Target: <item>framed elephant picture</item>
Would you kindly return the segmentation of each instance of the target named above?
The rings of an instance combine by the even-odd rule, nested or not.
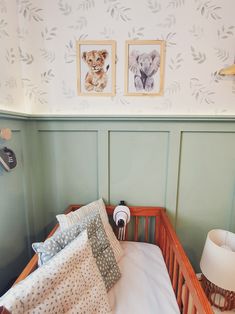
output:
[[[134,40],[130,41],[126,41],[126,53],[125,76],[125,95],[136,96],[159,96],[163,94],[164,76],[165,47],[165,42],[161,40]]]
[[[111,40],[107,40],[101,41],[97,40],[93,41],[86,40],[82,41],[77,41],[77,85],[78,95],[91,96],[115,96],[116,74],[115,64],[116,48],[116,42]]]

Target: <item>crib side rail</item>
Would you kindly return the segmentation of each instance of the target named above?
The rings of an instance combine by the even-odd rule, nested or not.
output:
[[[165,209],[160,207],[129,207],[134,220],[134,240],[138,242],[138,227],[141,219],[145,219],[144,230],[144,238],[145,242],[149,242],[149,219],[153,218],[155,220],[154,239],[155,244],[160,245],[172,283],[179,307],[182,313],[187,314],[213,314],[209,303],[203,291],[192,267],[183,249],[171,224],[165,212]],[[18,278],[14,284],[15,284],[27,277],[30,273],[36,269],[38,260],[36,254],[35,254]],[[66,214],[79,208],[82,205],[70,205],[65,212]],[[106,206],[107,214],[112,216],[115,206]],[[58,227],[58,223],[50,233],[48,237],[52,236]],[[128,229],[126,235],[126,239],[128,239]]]
[[[163,255],[177,300],[178,305],[180,309],[181,313],[188,314],[213,314],[210,304],[206,296],[186,255],[182,246],[179,241],[177,236],[165,212],[162,212],[160,231],[159,245],[162,251]]]

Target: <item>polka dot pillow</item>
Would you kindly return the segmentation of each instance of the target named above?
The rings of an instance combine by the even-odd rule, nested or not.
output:
[[[32,247],[38,255],[38,265],[41,266],[47,262],[60,251],[68,244],[74,240],[82,231],[87,230],[89,240],[91,244],[93,256],[95,257],[96,263],[104,281],[105,285],[107,291],[109,291],[112,287],[118,280],[121,276],[120,270],[117,264],[114,253],[111,246],[108,238],[105,232],[103,224],[98,210],[93,210],[90,214],[86,216],[82,219],[75,225],[69,228],[62,231],[58,232],[53,236],[45,241],[46,242],[33,243]]]
[[[81,232],[87,229],[88,238],[91,244],[92,252],[94,257],[95,257],[98,268],[99,269],[105,284],[107,291],[111,289],[121,276],[120,270],[118,266],[112,249],[109,241],[105,232],[103,224],[98,210],[94,210],[94,211],[79,221],[80,222],[76,225]]]
[[[32,246],[33,250],[38,254],[38,265],[41,266],[48,261],[60,251],[68,244],[74,240],[79,234],[80,232],[77,225],[74,226],[66,230],[57,232],[57,233],[43,242],[41,242],[33,243]]]
[[[0,304],[5,306],[12,314],[64,313],[87,313],[105,314],[112,313],[109,303],[104,283],[93,256],[90,243],[86,231],[82,233],[42,267],[40,267],[28,276],[28,277],[12,287],[0,300]]]

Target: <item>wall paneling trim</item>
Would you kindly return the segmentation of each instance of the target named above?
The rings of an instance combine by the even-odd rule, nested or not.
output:
[[[213,118],[203,117],[198,118],[188,117],[99,117],[95,116],[79,117],[60,116],[60,117],[16,115],[12,116],[2,112],[0,119],[1,125],[13,128],[13,139],[7,145],[15,149],[19,162],[17,168],[10,173],[2,172],[0,178],[1,192],[1,220],[7,227],[0,228],[2,240],[10,229],[18,230],[6,241],[1,241],[1,251],[6,248],[5,257],[0,269],[6,274],[1,288],[3,292],[7,284],[19,270],[15,268],[17,259],[20,258],[22,265],[31,253],[31,241],[41,240],[55,221],[55,215],[62,212],[71,203],[87,203],[102,196],[107,204],[117,204],[122,198],[130,205],[156,205],[165,206],[188,254],[197,270],[207,232],[213,228],[223,228],[235,232],[235,147],[235,118],[231,117],[227,119],[220,117]],[[16,249],[12,246],[16,238],[18,245]]]

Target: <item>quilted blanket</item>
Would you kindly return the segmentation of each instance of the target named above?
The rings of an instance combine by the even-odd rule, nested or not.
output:
[[[105,287],[103,280],[95,262],[88,239],[86,230],[74,240],[47,263],[35,271],[24,280],[9,290],[0,300],[0,305],[4,305],[12,314],[18,314],[25,313],[29,314],[48,313],[89,313],[93,314],[98,313],[106,314],[111,312]]]

